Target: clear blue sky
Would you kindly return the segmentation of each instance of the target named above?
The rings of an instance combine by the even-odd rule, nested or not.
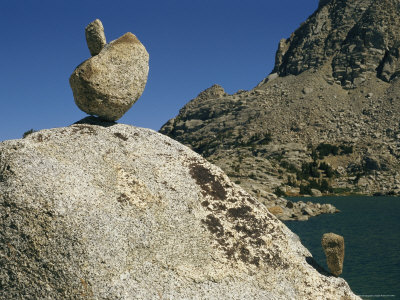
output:
[[[259,0],[167,0],[128,1],[44,0],[0,0],[1,69],[0,74],[0,140],[20,138],[25,130],[67,126],[87,115],[75,106],[68,80],[75,67],[90,56],[85,40],[84,29],[88,23],[97,18],[102,20],[108,42],[129,31],[135,34],[146,47],[150,55],[150,70],[147,85],[142,96],[118,122],[157,130],[169,119],[175,116],[181,107],[203,90],[215,83],[222,85],[229,94],[241,89],[251,89],[273,69],[275,52],[280,39],[288,37],[318,7],[318,0],[281,0],[277,1]]]

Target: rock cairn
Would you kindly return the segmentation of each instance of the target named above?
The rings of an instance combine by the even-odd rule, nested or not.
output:
[[[321,243],[326,256],[328,268],[333,275],[338,276],[342,273],[343,268],[344,254],[344,239],[342,236],[332,233],[325,233],[322,238]]]
[[[76,68],[69,79],[76,104],[81,110],[91,115],[95,115],[108,121],[115,121],[122,117],[129,108],[136,102],[143,92],[146,84],[149,68],[149,55],[145,48],[133,33],[129,32],[108,44],[107,45],[103,26],[100,20],[96,19],[86,27],[86,39],[92,57],[85,61]]]

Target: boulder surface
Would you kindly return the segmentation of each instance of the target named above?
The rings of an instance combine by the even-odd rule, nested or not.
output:
[[[106,45],[98,54],[85,61],[76,68],[70,77],[70,85],[72,89],[75,102],[81,110],[91,115],[95,115],[109,121],[115,121],[122,117],[125,112],[136,102],[143,92],[146,84],[149,68],[149,56],[145,48],[135,35],[128,32],[119,38]]]
[[[0,298],[5,299],[273,299],[361,299],[353,294],[345,281],[319,271],[310,253],[300,242],[298,237],[249,194],[228,179],[222,171],[183,145],[154,131],[110,122],[93,122],[89,119],[69,127],[45,130],[33,133],[23,139],[0,142],[0,266]]]

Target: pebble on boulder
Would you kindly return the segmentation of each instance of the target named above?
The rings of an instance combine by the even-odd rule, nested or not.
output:
[[[344,239],[342,236],[332,233],[325,233],[322,238],[321,243],[326,256],[328,268],[333,275],[338,276],[342,273],[343,268],[344,254]]]
[[[92,22],[85,28],[85,32],[87,44],[90,52],[92,56],[98,55],[102,49],[103,49],[106,44],[106,38],[104,32],[104,28],[101,21],[97,18],[96,20]]]
[[[133,33],[128,32],[121,37],[104,46],[99,53],[85,61],[75,69],[70,78],[70,85],[72,89],[75,102],[81,110],[91,115],[95,115],[107,121],[115,121],[122,117],[138,99],[142,94],[146,84],[149,68],[149,55],[145,48]],[[101,22],[96,20],[87,26],[86,35],[91,32],[89,35],[98,36],[94,32],[100,31]],[[92,52],[93,48],[101,47],[102,42],[93,42],[92,44],[88,41],[89,48],[92,54],[98,51]]]

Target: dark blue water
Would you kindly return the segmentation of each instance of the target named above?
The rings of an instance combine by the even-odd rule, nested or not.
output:
[[[348,282],[353,292],[365,299],[400,299],[400,197],[358,197],[348,196],[346,197],[297,198],[289,198],[293,201],[302,200],[323,203],[330,203],[337,207],[342,212],[334,215],[323,215],[315,217],[303,222],[295,221],[288,221],[284,223],[299,236],[304,246],[308,248],[317,262],[327,270],[325,256],[321,246],[321,238],[324,233],[332,232],[343,236],[345,241],[345,255],[343,272],[340,276]]]

